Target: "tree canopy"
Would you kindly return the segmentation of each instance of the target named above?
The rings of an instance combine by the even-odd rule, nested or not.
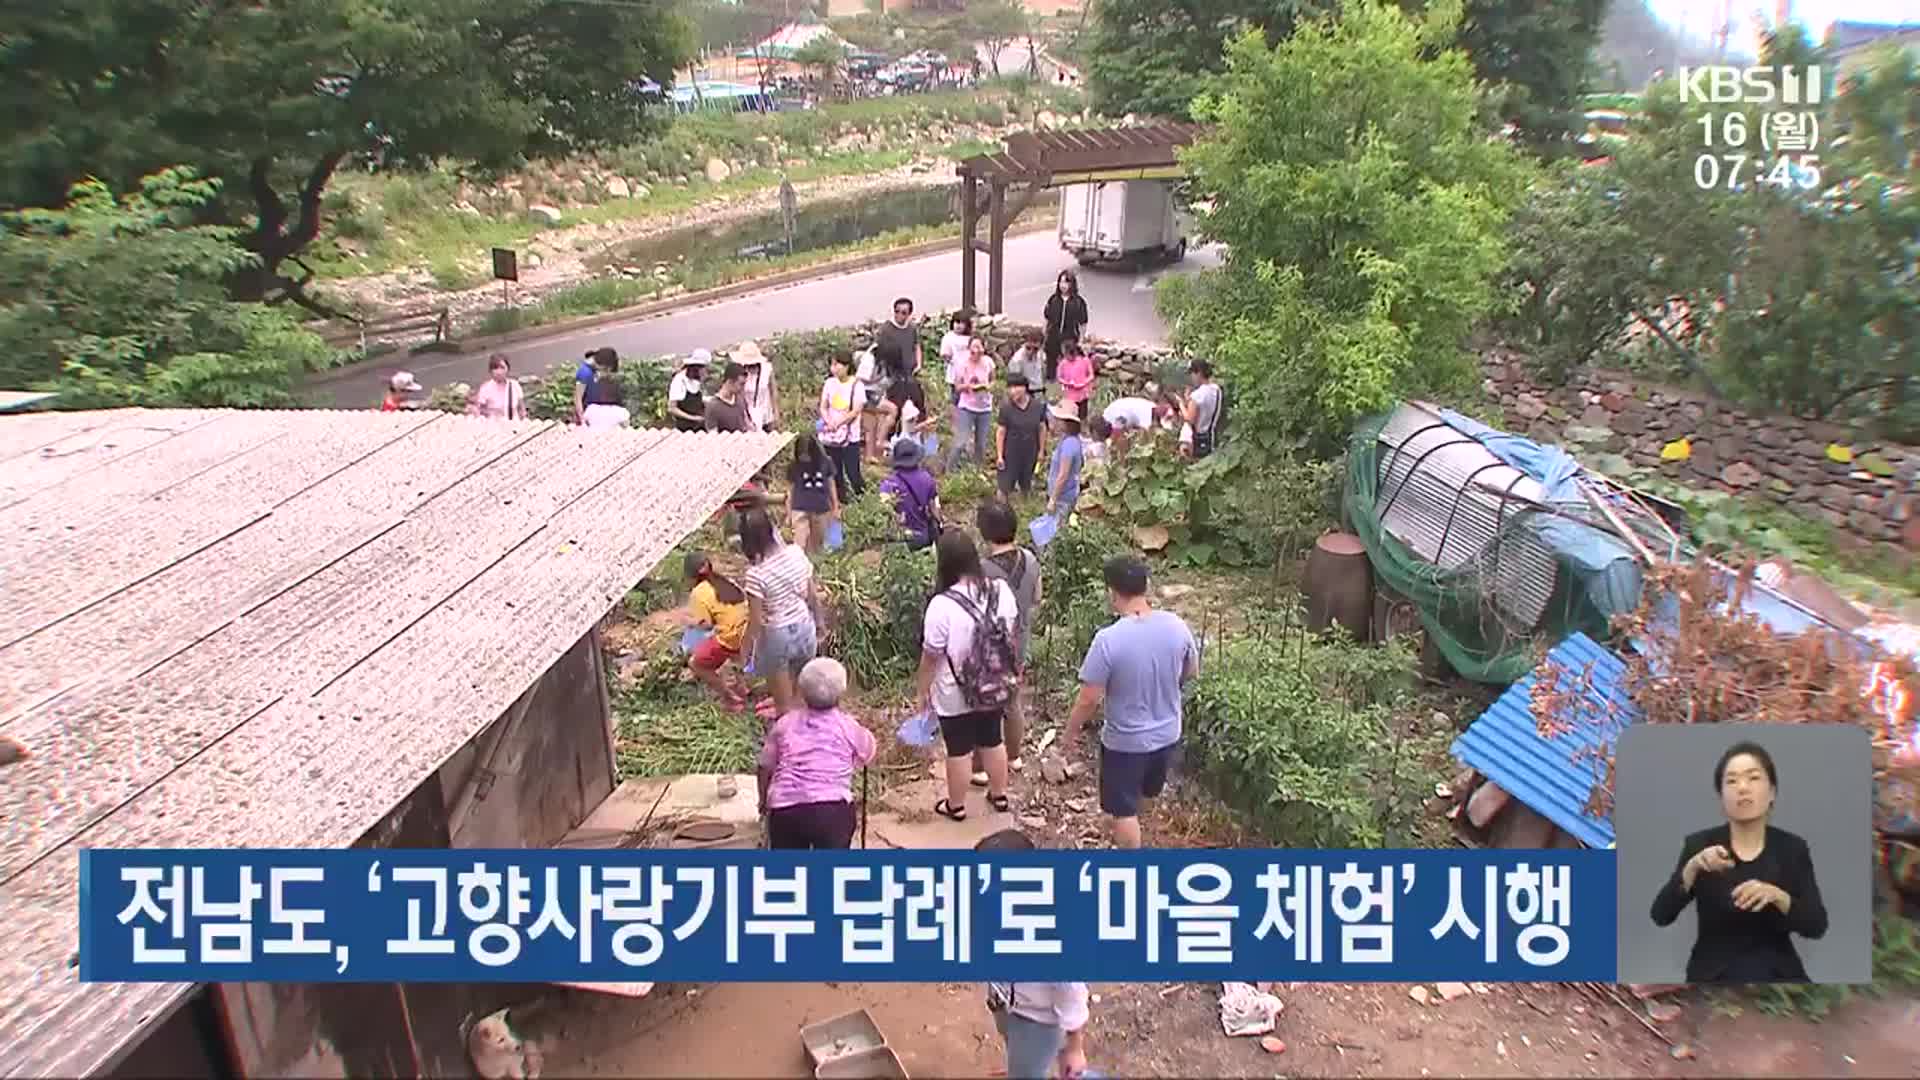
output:
[[[240,240],[258,259],[235,276],[238,296],[255,298],[299,291],[281,268],[319,234],[323,192],[338,168],[358,159],[390,168],[449,158],[487,166],[631,141],[650,123],[630,85],[643,76],[665,85],[691,51],[691,30],[670,0],[586,4],[547,0],[308,0],[295,4],[153,0],[47,0],[17,8],[0,37],[0,99],[11,120],[0,136],[0,206],[58,206],[75,183],[94,175],[120,190],[161,169],[184,164],[224,183],[205,211],[214,222],[246,226]]]
[[[1178,344],[1215,360],[1234,389],[1238,429],[1324,448],[1336,443],[1357,416],[1385,407],[1398,395],[1437,391],[1472,381],[1465,345],[1468,332],[1495,304],[1494,278],[1505,261],[1503,229],[1532,172],[1511,146],[1485,137],[1476,120],[1482,104],[1469,63],[1460,51],[1431,48],[1454,29],[1444,22],[1419,22],[1377,0],[1347,0],[1338,18],[1307,20],[1275,47],[1251,29],[1229,47],[1227,72],[1194,109],[1215,131],[1185,154],[1196,199],[1212,202],[1202,228],[1228,246],[1225,268],[1165,282],[1161,298]]]
[[[135,192],[119,197],[100,180],[87,181],[73,188],[62,207],[0,214],[0,385],[55,390],[66,408],[131,404],[159,406],[285,406],[293,404],[293,380],[308,368],[323,367],[329,352],[318,338],[297,326],[285,310],[229,300],[225,280],[256,258],[235,243],[232,229],[191,223],[218,195],[219,184],[175,168],[145,178]]]
[[[1298,22],[1334,10],[1332,0],[1224,0],[1169,3],[1165,0],[1103,0],[1094,8],[1094,24],[1089,47],[1088,82],[1097,108],[1110,115],[1134,113],[1188,117],[1194,101],[1224,69],[1226,43],[1249,30],[1261,31],[1270,44],[1282,40]],[[1479,79],[1495,88],[1485,107],[1497,120],[1513,122],[1538,147],[1552,147],[1578,126],[1580,96],[1588,81],[1591,54],[1610,0],[1569,0],[1551,5],[1509,0],[1402,0],[1399,6],[1417,16],[1430,8],[1462,8],[1451,43],[1465,50]]]

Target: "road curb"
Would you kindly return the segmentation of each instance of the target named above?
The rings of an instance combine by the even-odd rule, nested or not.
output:
[[[733,299],[741,296],[801,284],[844,273],[858,272],[941,253],[955,248],[958,234],[890,249],[859,254],[757,277],[604,312],[483,337],[463,338],[445,352],[462,355],[484,352],[552,337],[561,337],[602,326],[646,319]],[[316,390],[396,363],[396,354],[389,354],[318,373],[304,384]],[[1056,228],[1056,219],[1031,219],[1008,226],[1007,237],[1024,235]]]

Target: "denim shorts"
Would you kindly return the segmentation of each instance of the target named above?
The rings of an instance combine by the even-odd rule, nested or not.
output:
[[[815,626],[811,616],[786,626],[764,628],[754,659],[755,673],[764,678],[784,669],[796,677],[805,664],[817,656],[817,639]]]
[[[1040,1023],[1006,1011],[992,1014],[1006,1044],[1008,1080],[1043,1080],[1052,1075],[1053,1066],[1066,1041],[1066,1032],[1060,1027]]]

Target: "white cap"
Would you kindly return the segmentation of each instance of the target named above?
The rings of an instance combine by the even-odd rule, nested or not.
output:
[[[390,390],[397,392],[417,392],[423,389],[421,385],[410,372],[402,371],[394,374],[389,381]]]
[[[687,362],[687,366],[708,366],[712,365],[713,355],[708,348],[695,348],[691,353]]]

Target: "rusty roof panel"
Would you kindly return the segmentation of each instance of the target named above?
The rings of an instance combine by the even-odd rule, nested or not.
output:
[[[36,754],[11,768],[0,817],[35,824],[1,840],[0,912],[17,944],[0,961],[15,996],[0,1008],[0,1056],[6,1075],[92,1072],[189,989],[171,986],[79,986],[65,963],[74,946],[75,852],[80,846],[349,846],[500,713],[690,531],[783,445],[787,436],[598,432],[556,425],[438,417],[358,458],[344,450],[331,458],[347,466],[280,499],[262,521],[217,539],[164,570],[0,653],[0,670],[54,664],[54,672],[24,679],[44,695],[0,724]],[[291,422],[281,439],[338,439],[362,448],[394,431],[390,414],[313,412]],[[208,480],[155,503],[159,517],[212,513],[237,487]],[[31,648],[81,623],[115,630],[106,641],[69,636],[59,650]],[[222,468],[247,476],[246,453]],[[100,677],[83,680],[89,658]]]

